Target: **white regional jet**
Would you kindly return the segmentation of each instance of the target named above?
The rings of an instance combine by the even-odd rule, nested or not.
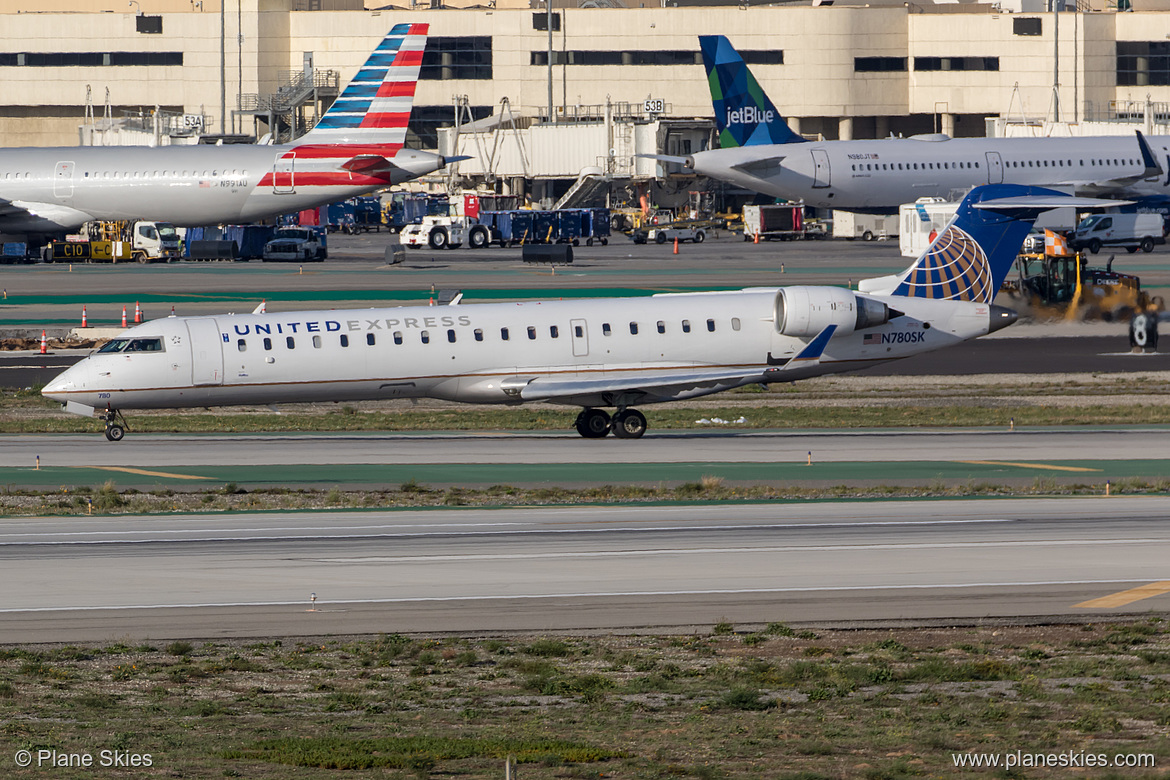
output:
[[[0,234],[21,235],[73,231],[86,221],[146,218],[184,226],[247,222],[343,199],[404,182],[440,169],[448,162],[442,156],[403,147],[427,34],[428,24],[396,24],[312,131],[288,145],[237,145],[215,146],[14,148],[0,150]]]
[[[1110,136],[1063,138],[953,138],[940,134],[891,139],[808,142],[791,130],[725,36],[700,36],[700,45],[710,87],[721,148],[700,151],[686,157],[651,155],[659,159],[684,165],[700,175],[736,184],[746,189],[811,205],[857,212],[896,213],[900,205],[927,196],[947,198],[981,184],[1008,183],[1066,188],[1084,195],[1113,195],[1119,197],[1170,195],[1170,136]]]
[[[130,329],[51,381],[42,392],[76,414],[103,418],[108,440],[121,440],[120,410],[424,397],[475,403],[515,405],[539,401],[584,407],[575,424],[581,436],[636,438],[646,431],[646,418],[633,406],[692,398],[755,383],[783,382],[856,369],[960,343],[1012,324],[1015,312],[990,304],[1039,211],[1059,206],[1097,207],[1108,203],[1035,188],[996,184],[971,191],[952,222],[906,272],[861,283],[862,292],[827,286],[796,286],[628,298],[161,318]],[[612,417],[601,407],[617,407]]]

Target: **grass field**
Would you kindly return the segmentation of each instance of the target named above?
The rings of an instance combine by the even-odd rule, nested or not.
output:
[[[72,768],[15,769],[11,758],[18,749],[66,754],[149,754],[152,767],[112,771],[107,776],[210,778],[501,778],[506,757],[515,756],[522,780],[565,778],[749,778],[815,780],[945,777],[1164,777],[1170,758],[1170,624],[1158,617],[1130,622],[1051,626],[986,626],[908,630],[798,630],[776,623],[748,632],[719,621],[709,633],[683,636],[372,637],[248,642],[144,642],[0,649],[0,768],[3,777],[91,778],[93,770]],[[955,754],[1012,753],[1130,754],[1145,767],[1098,771],[955,769]]]

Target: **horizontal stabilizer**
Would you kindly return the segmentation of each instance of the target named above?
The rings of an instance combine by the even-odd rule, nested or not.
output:
[[[1039,212],[1057,208],[1070,207],[1086,209],[1105,208],[1132,204],[1135,201],[1082,197],[1053,194],[1053,195],[1016,196],[988,200],[973,204],[973,208],[999,212],[1032,211]]]
[[[749,160],[742,163],[736,164],[731,166],[732,169],[746,173],[750,175],[760,175],[770,170],[779,168],[786,156],[775,156],[766,158]]]
[[[363,154],[354,157],[343,163],[341,167],[351,172],[371,176],[389,177],[395,168],[394,164],[383,156],[372,154]]]
[[[688,158],[679,156],[640,153],[634,156],[639,157],[653,159],[663,162],[681,165],[684,166],[689,167],[689,162]]]

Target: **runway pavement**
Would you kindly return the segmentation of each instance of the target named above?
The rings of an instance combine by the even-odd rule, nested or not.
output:
[[[52,489],[64,485],[99,485],[111,479],[120,487],[204,489],[232,482],[247,489],[268,486],[393,488],[411,480],[431,486],[485,487],[493,485],[578,487],[605,484],[677,484],[716,475],[731,483],[792,485],[969,483],[1030,483],[1039,478],[1103,486],[1127,478],[1159,479],[1170,473],[1170,439],[1162,426],[1142,428],[1051,428],[1009,431],[968,430],[776,431],[721,430],[698,432],[658,431],[640,440],[585,440],[573,433],[280,434],[187,435],[183,434],[133,434],[115,445],[96,433],[0,437],[0,468],[9,484]]]
[[[0,521],[0,634],[5,642],[70,641],[337,634],[391,631],[500,632],[519,630],[688,630],[724,619],[734,623],[955,620],[965,622],[998,617],[1101,616],[1170,608],[1168,497],[788,503],[686,506],[526,508],[6,520]]]

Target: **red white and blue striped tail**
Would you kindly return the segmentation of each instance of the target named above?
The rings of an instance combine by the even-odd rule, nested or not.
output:
[[[394,26],[313,129],[296,142],[295,146],[350,146],[353,153],[392,155],[403,147],[421,65],[429,26],[425,23],[407,23]]]

